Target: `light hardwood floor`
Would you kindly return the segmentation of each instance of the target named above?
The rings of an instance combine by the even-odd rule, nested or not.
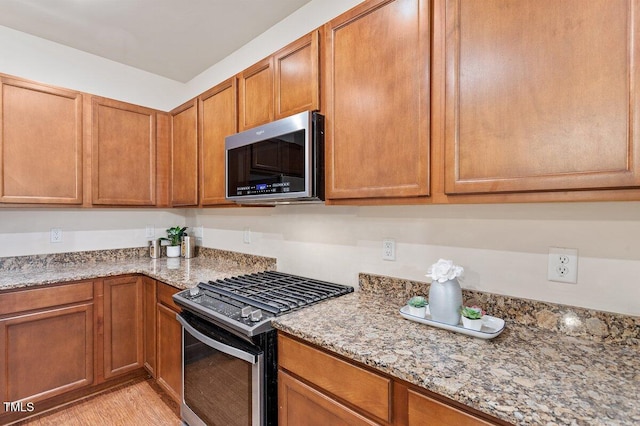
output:
[[[177,405],[165,395],[149,380],[140,380],[120,386],[113,389],[66,406],[25,421],[14,423],[14,425],[27,426],[99,426],[152,426],[173,426],[182,425],[177,413]]]

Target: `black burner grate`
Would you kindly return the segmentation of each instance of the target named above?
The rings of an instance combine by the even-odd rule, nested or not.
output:
[[[321,301],[325,299],[335,297],[353,292],[352,287],[322,281],[278,272],[268,271],[213,281],[209,281],[207,288],[242,302],[257,306],[276,315]]]

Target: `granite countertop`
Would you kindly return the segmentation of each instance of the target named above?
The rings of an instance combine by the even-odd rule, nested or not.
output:
[[[507,320],[505,330],[494,339],[484,340],[406,320],[398,312],[407,299],[386,297],[364,291],[359,291],[276,318],[273,325],[278,329],[339,354],[508,422],[521,425],[640,425],[640,368],[639,345],[627,342],[608,342],[575,337]]]
[[[146,248],[67,253],[55,255],[29,256],[10,258],[0,258],[0,291],[16,289],[48,284],[68,282],[129,274],[143,274],[180,289],[190,288],[200,282],[267,270],[275,270],[276,263],[275,259],[210,249],[200,249],[199,255],[191,259],[162,257],[157,259],[148,258]]]
[[[273,322],[276,328],[398,378],[449,398],[508,422],[521,425],[640,425],[640,318],[508,298],[462,290],[465,300],[474,299],[492,315],[505,319],[506,329],[492,340],[484,340],[410,321],[400,316],[399,311],[411,294],[428,294],[428,284],[360,274],[360,291],[323,302],[277,318]],[[0,258],[0,291],[127,274],[143,274],[178,288],[189,288],[201,281],[276,269],[276,259],[203,248],[193,259],[148,258],[146,248]]]

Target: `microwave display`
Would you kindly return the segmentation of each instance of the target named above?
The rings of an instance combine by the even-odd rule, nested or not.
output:
[[[227,150],[227,173],[229,196],[240,196],[299,192],[305,190],[305,129]]]

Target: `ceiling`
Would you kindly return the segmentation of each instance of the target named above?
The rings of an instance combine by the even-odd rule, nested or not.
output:
[[[187,82],[312,0],[0,0],[0,25],[4,26],[178,81]]]

